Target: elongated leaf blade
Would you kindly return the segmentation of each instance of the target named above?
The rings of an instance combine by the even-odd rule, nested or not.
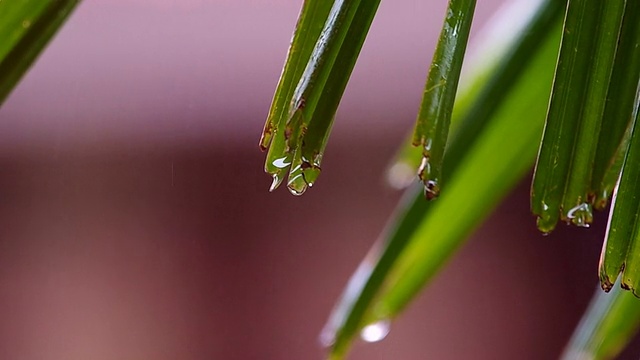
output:
[[[628,150],[624,161],[618,189],[615,193],[611,209],[606,233],[600,260],[599,274],[602,286],[605,291],[609,291],[621,271],[622,273],[621,285],[627,289],[631,289],[638,297],[640,289],[640,260],[634,252],[640,250],[640,235],[638,218],[640,209],[640,161],[640,130],[637,125],[640,114],[640,84],[637,84],[636,101],[634,119],[631,129],[631,137]]]
[[[599,288],[595,293],[590,305],[571,338],[561,358],[563,360],[577,360],[581,359],[602,360],[615,358],[638,330],[640,323],[640,300],[617,286],[609,293],[602,292]]]
[[[278,187],[288,171],[287,186],[292,194],[301,195],[315,182],[320,173],[320,165],[335,113],[345,88],[379,4],[379,0],[336,0],[332,2],[311,1],[305,2],[288,60],[276,94],[270,115],[267,121],[261,142],[261,147],[266,148],[270,144],[265,167],[266,171],[272,175],[274,179],[271,189]]]
[[[337,55],[336,62],[327,78],[325,85],[321,93],[315,110],[311,116],[309,127],[302,146],[302,158],[307,160],[311,165],[305,169],[305,180],[310,187],[318,176],[324,152],[331,130],[337,109],[355,64],[379,5],[379,0],[369,2],[362,2],[357,11],[349,28],[342,45]]]
[[[0,106],[9,94],[43,49],[80,1],[76,0],[22,0],[20,1],[0,1],[0,52]]]
[[[482,46],[476,46],[478,54],[468,54],[473,57],[467,63],[467,72],[461,75],[461,81],[454,105],[450,130],[452,134],[450,143],[461,143],[467,146],[450,146],[446,148],[445,159],[458,159],[475,140],[490,118],[499,107],[504,96],[513,87],[532,58],[530,49],[538,49],[544,38],[541,34],[556,23],[564,5],[563,1],[546,3],[545,1],[517,1],[506,5],[497,16],[526,19],[523,23],[516,24],[498,20],[487,24],[480,35],[484,35]],[[416,169],[421,163],[422,150],[412,145],[412,137],[409,137],[398,152],[387,172],[387,179],[394,188],[404,188],[410,184],[415,177]]]
[[[372,306],[372,321],[394,317],[399,313],[444,263],[478,224],[487,217],[500,200],[524,175],[533,163],[537,149],[538,142],[537,138],[541,133],[551,86],[559,36],[549,38],[519,83],[505,100],[501,108],[462,161],[458,169],[452,174],[447,190],[418,224],[389,274],[377,301]]]
[[[332,4],[328,1],[305,0],[302,7],[286,60],[271,106],[260,141],[260,146],[263,151],[268,149],[265,165],[265,171],[273,177],[272,191],[283,181],[292,160],[286,149],[287,144],[285,135],[285,129],[288,118],[291,99],[294,91],[310,58],[317,41],[328,17]]]
[[[607,204],[617,182],[630,137],[630,125],[632,118],[636,86],[640,78],[640,1],[627,1],[615,62],[610,81],[603,118],[603,126],[607,129],[600,134],[593,170],[593,187],[596,197],[594,205],[597,209],[604,209]]]
[[[476,4],[476,0],[450,0],[444,23],[429,72],[416,124],[412,145],[421,147],[423,154],[423,161],[419,171],[419,176],[424,184],[425,194],[428,199],[432,199],[438,196],[442,180],[442,165],[457,88]]]
[[[391,224],[385,232],[384,241],[377,244],[367,256],[351,279],[342,297],[331,316],[323,332],[323,338],[325,343],[330,346],[334,358],[341,358],[346,352],[352,339],[362,326],[371,320],[369,310],[372,301],[378,292],[390,270],[409,241],[413,239],[417,228],[434,204],[424,201],[419,188],[414,187],[404,196]],[[544,43],[553,42],[543,47],[551,51],[551,60],[547,59],[551,64],[554,60],[558,42],[557,35],[549,36],[555,26],[530,26],[526,29],[538,29],[534,37],[541,39],[552,39],[540,41]],[[534,8],[538,14],[546,12],[548,8],[558,6],[558,2],[553,0],[541,2],[538,8]],[[453,173],[456,166],[460,164],[460,159],[449,159],[444,165],[444,173]],[[541,21],[549,22],[549,17],[543,16],[532,16],[531,21],[535,24]],[[539,43],[531,47],[522,47],[521,50],[536,53],[539,49]],[[464,143],[455,140],[451,145],[452,149],[458,147],[466,147]],[[501,98],[509,94],[516,94],[516,91],[500,93]],[[525,37],[531,36],[526,30],[518,43]],[[557,10],[561,8],[561,4],[556,9],[556,14],[561,14]],[[519,60],[519,55],[513,58]]]
[[[379,0],[352,0],[350,1],[336,1],[309,61],[293,94],[290,116],[295,116],[299,113],[302,120],[299,135],[294,134],[289,141],[289,147],[295,150],[288,183],[288,187],[293,194],[300,194],[313,185],[319,175],[322,156],[336,110],[379,4]],[[295,146],[290,145],[297,135],[299,138]]]
[[[562,208],[572,162],[575,157],[577,139],[576,135],[580,131],[582,111],[586,103],[590,72],[598,27],[598,17],[602,10],[603,2],[596,0],[569,0],[564,26],[562,43],[555,76],[553,89],[543,136],[537,160],[531,194],[531,202],[532,212],[538,216],[538,228],[545,233],[552,231],[561,217],[567,217],[566,212],[572,212],[580,225],[588,224],[591,208],[589,204],[572,210]],[[590,141],[580,146],[577,157],[589,157],[590,148],[597,146]],[[593,124],[583,124],[590,129],[597,126]]]

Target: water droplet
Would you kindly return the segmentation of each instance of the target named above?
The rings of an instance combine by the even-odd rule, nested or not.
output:
[[[549,210],[549,206],[544,202],[542,202],[542,209],[543,211],[547,211]]]
[[[320,174],[321,170],[319,167],[312,166],[302,169],[303,173],[304,179],[310,187],[314,184]]]
[[[22,27],[26,29],[30,27],[31,25],[31,21],[27,19],[28,20],[23,20],[22,25]]]
[[[273,174],[272,177],[272,183],[270,187],[269,191],[272,192],[279,187],[284,179],[284,177],[280,177],[279,174]]]
[[[418,176],[424,185],[424,190],[425,196],[428,200],[432,200],[438,197],[440,190],[437,178],[432,178],[431,170],[431,166],[429,162],[429,156],[424,156],[418,171]]]
[[[290,176],[287,186],[291,194],[295,195],[296,196],[300,196],[304,194],[308,187],[308,185],[304,179],[301,173],[293,177]]]
[[[593,216],[591,206],[589,203],[581,203],[568,211],[566,216],[569,221],[575,225],[581,227],[589,227],[591,222],[593,221]]]
[[[418,176],[420,180],[424,182],[429,178],[431,171],[431,167],[429,162],[429,158],[426,156],[422,158],[422,160],[420,166],[418,170]]]
[[[440,190],[439,186],[436,180],[427,180],[424,187],[425,196],[428,200],[432,200],[438,197]]]
[[[425,140],[424,144],[424,148],[425,154],[429,154],[431,150],[433,140],[431,139],[433,138],[429,138]]]
[[[538,228],[545,236],[550,234],[550,233],[555,227],[557,222],[557,218],[552,218],[552,217],[549,213],[538,216],[537,221],[536,219],[536,224]]]
[[[283,157],[278,159],[277,159],[272,162],[273,166],[274,166],[281,169],[288,167],[290,165],[291,165],[290,159],[287,157]],[[289,160],[289,162],[286,161]]]
[[[360,336],[364,341],[369,342],[377,342],[383,340],[388,334],[390,330],[390,322],[387,320],[383,320],[366,326],[361,330]]]

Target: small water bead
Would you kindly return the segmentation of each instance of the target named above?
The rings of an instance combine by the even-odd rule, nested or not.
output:
[[[283,182],[284,178],[278,174],[273,174],[272,177],[272,183],[269,189],[270,192],[272,192],[278,188],[281,184]]]
[[[383,340],[387,336],[390,331],[390,321],[386,320],[383,320],[366,326],[361,330],[360,335],[361,339],[367,342],[377,342]]]
[[[275,160],[272,162],[273,166],[274,166],[280,169],[283,169],[291,165],[291,161],[290,158],[285,156],[285,157],[280,158]]]
[[[568,211],[566,216],[569,221],[575,225],[581,227],[589,227],[591,222],[593,221],[593,215],[591,205],[588,203],[581,203]]]

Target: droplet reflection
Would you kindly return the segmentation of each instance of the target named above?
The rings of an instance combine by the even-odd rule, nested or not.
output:
[[[361,331],[360,336],[364,341],[369,342],[377,342],[383,340],[388,334],[390,330],[390,321],[384,320],[365,326]]]

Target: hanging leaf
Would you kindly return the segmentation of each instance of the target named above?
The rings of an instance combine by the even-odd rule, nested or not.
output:
[[[0,2],[0,53],[0,106],[18,82],[79,2],[79,0],[6,0]]]
[[[612,292],[605,293],[598,289],[594,295],[588,308],[571,338],[561,358],[563,360],[589,359],[594,360],[614,359],[637,332],[640,325],[640,301],[631,294],[616,287]]]
[[[503,99],[509,99],[491,119],[491,124],[485,128],[493,128],[491,139],[482,146],[478,145],[466,151],[455,152],[466,156],[493,143],[498,146],[506,146],[498,153],[509,153],[516,156],[524,169],[532,163],[517,157],[525,154],[519,152],[519,146],[530,147],[530,160],[535,154],[535,137],[539,136],[550,89],[550,82],[557,53],[559,38],[559,28],[553,24],[559,24],[562,4],[554,0],[540,2],[539,7],[533,9],[537,15],[530,18],[530,23],[514,43],[515,50],[507,63],[514,61],[523,65],[522,58],[531,58],[531,62],[514,72],[510,79],[519,85],[505,86],[503,91],[495,94]],[[339,359],[346,353],[353,337],[366,325],[381,319],[373,315],[370,309],[373,301],[391,270],[397,268],[398,258],[407,253],[405,248],[416,241],[431,242],[432,238],[423,238],[421,232],[425,221],[433,216],[437,203],[448,203],[447,196],[433,203],[423,201],[420,189],[413,187],[403,198],[396,212],[395,219],[385,232],[384,241],[375,245],[353,276],[323,331],[323,342],[331,347],[332,358]],[[462,216],[460,222],[438,224],[437,228],[445,232],[453,231],[458,233],[442,242],[436,240],[439,250],[432,252],[422,252],[424,264],[433,263],[435,267],[417,277],[413,275],[408,278],[412,283],[406,285],[418,289],[444,261],[463,239],[468,232],[484,215],[473,210],[473,204],[479,204],[476,200],[478,192],[469,197],[469,189],[476,189],[474,184],[461,194],[463,206],[458,206],[457,210],[468,208],[470,217]],[[464,178],[456,168],[478,165],[483,167],[487,165],[486,158],[482,159],[474,156],[474,161],[448,157],[444,165],[444,175],[451,174],[453,182]],[[512,168],[508,176],[500,178],[499,174],[486,169],[479,172],[499,178],[500,183],[485,195],[500,197],[513,182],[512,176],[523,175],[516,171],[520,165]],[[503,130],[519,131],[518,136],[512,137],[513,143],[505,144]],[[526,127],[518,122],[511,125],[511,130],[507,130],[507,119],[521,118],[528,119],[532,114],[531,121],[525,121]],[[451,149],[464,148],[468,145],[458,140],[449,145]],[[501,86],[506,84],[499,81],[491,81],[485,86]],[[485,206],[491,207],[492,201],[486,202],[484,198],[479,200]],[[501,66],[496,68],[498,78],[505,67]],[[539,109],[538,120],[531,109]],[[468,181],[473,181],[478,174],[474,174]],[[422,281],[414,282],[418,277],[422,277]],[[475,134],[480,138],[487,134]],[[532,38],[539,41],[529,43]],[[512,145],[514,152],[508,152]],[[527,138],[534,139],[528,144]],[[477,119],[483,122],[490,119]],[[454,218],[461,217],[457,212]],[[522,46],[523,42],[531,46]],[[509,18],[513,13],[504,17]]]
[[[287,187],[294,195],[302,195],[308,187],[313,185],[320,172],[320,166],[323,154],[335,113],[378,6],[380,0],[336,0],[329,6],[329,2],[305,2],[279,86],[261,140],[261,146],[264,150],[269,145],[265,169],[274,179],[271,190],[279,187],[288,171]]]
[[[636,296],[640,296],[640,240],[640,236],[638,216],[640,212],[640,165],[640,129],[637,125],[640,114],[640,84],[638,84],[636,98],[634,118],[628,150],[624,161],[618,189],[614,196],[600,262],[600,278],[602,286],[605,291],[610,290],[621,271],[621,284],[623,288],[632,290]]]
[[[545,233],[552,231],[559,219],[581,226],[589,226],[593,219],[592,208],[595,198],[595,192],[592,188],[592,173],[598,145],[598,134],[609,136],[607,127],[602,125],[607,93],[612,72],[625,5],[626,1],[570,0],[567,8],[562,41],[544,133],[538,157],[531,193],[532,212],[538,216],[538,228]],[[605,155],[607,164],[614,156],[615,148]]]
[[[419,170],[419,176],[423,183],[427,199],[431,200],[439,195],[442,178],[442,162],[446,145],[455,97],[476,3],[476,0],[450,0],[444,23],[429,72],[414,132],[413,145],[422,148],[423,160]]]
[[[593,182],[592,187],[595,191],[596,200],[593,207],[601,210],[605,208],[617,182],[630,137],[635,90],[640,77],[640,1],[627,1],[619,41],[615,62],[609,85],[603,118],[603,124],[607,131],[601,131],[593,169]]]

